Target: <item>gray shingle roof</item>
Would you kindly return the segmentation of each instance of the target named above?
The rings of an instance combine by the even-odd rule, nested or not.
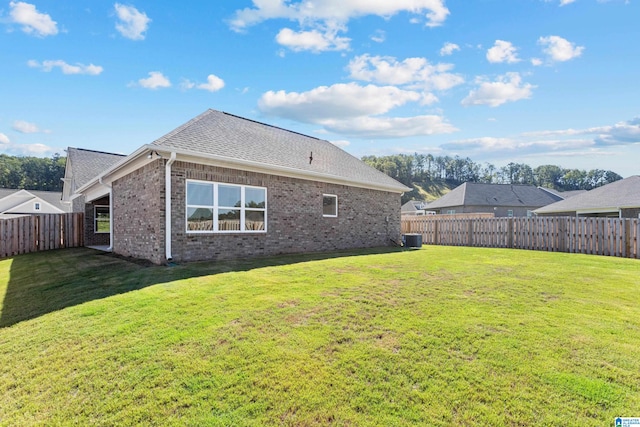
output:
[[[438,209],[457,206],[483,206],[506,207],[537,207],[544,206],[562,199],[534,186],[503,184],[489,184],[468,182],[459,186],[439,199],[429,204],[428,209]]]
[[[75,189],[79,188],[104,171],[125,157],[124,155],[69,147],[67,153],[72,170]]]
[[[152,143],[160,149],[185,151],[203,155],[218,156],[243,161],[296,170],[302,173],[318,173],[362,183],[374,183],[395,189],[401,193],[409,189],[385,174],[371,167],[327,141],[304,135],[298,133],[215,110],[209,110]]]
[[[634,175],[619,181],[614,182],[606,185],[544,207],[536,210],[535,213],[544,213],[571,212],[588,209],[627,208],[640,207],[640,175]]]

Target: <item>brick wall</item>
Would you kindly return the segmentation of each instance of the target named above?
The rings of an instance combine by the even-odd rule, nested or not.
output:
[[[157,160],[114,182],[112,186],[113,204],[113,226],[114,237],[113,252],[125,256],[146,259],[158,264],[165,262],[164,239],[164,205],[164,160]]]
[[[331,251],[343,249],[386,246],[391,244],[390,239],[400,240],[400,194],[358,188],[187,163],[177,161],[172,165],[172,256],[175,261],[211,260],[256,257],[290,253]],[[158,161],[115,182],[113,186],[115,216],[114,227],[115,235],[114,252],[124,255],[148,259],[156,263],[164,263],[164,169],[162,161]],[[267,187],[267,233],[187,234],[186,229],[185,191],[187,179]],[[338,218],[326,218],[322,216],[323,194],[334,194],[338,196]]]
[[[241,258],[305,252],[319,252],[355,248],[385,246],[390,244],[390,238],[398,240],[400,236],[400,194],[358,188],[208,166],[177,162],[172,166],[172,226],[173,230],[172,247],[173,260],[186,261]],[[191,234],[186,233],[185,202],[186,179],[267,187],[267,233]],[[338,218],[326,218],[322,216],[323,194],[334,194],[338,196]]]
[[[107,196],[84,205],[85,212],[84,221],[84,235],[85,246],[110,246],[110,233],[96,233],[95,230],[94,218],[95,212],[94,206],[109,206],[109,197]]]

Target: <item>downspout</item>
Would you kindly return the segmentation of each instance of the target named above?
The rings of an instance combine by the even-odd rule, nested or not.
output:
[[[101,175],[99,178],[99,183],[107,188],[108,188],[109,200],[109,232],[110,236],[109,239],[110,243],[107,251],[113,251],[113,202],[112,189],[112,185],[105,184],[102,180],[103,178]],[[95,222],[95,217],[94,220]]]
[[[165,255],[167,262],[172,260],[172,229],[171,225],[172,221],[172,214],[171,216],[172,208],[171,201],[172,197],[171,178],[171,168],[176,159],[176,153],[172,152],[169,159],[165,165]]]

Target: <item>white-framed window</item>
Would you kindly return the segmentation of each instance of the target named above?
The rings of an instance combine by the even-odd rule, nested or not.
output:
[[[533,216],[533,211],[531,210],[527,210],[526,214],[528,218],[534,217]]]
[[[41,204],[39,202],[35,202],[34,205],[34,210],[36,211],[40,211],[41,209]]]
[[[512,209],[509,209],[507,212],[507,216],[510,218],[514,216],[514,213]]]
[[[338,199],[337,195],[327,194],[323,194],[323,217],[338,217]]]
[[[191,233],[231,233],[266,232],[267,216],[267,188],[251,186],[193,180],[186,180],[186,232]]]
[[[94,205],[94,233],[110,233],[110,213],[109,206],[99,205]]]
[[[456,213],[456,210],[454,209],[449,209],[451,210],[447,210],[447,214],[448,214],[452,215]]]

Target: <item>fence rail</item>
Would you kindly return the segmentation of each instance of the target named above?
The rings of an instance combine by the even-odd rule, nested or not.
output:
[[[84,213],[68,213],[66,214],[48,214],[16,217],[14,218],[0,219],[0,259],[20,254],[63,248],[78,247],[84,246]]]
[[[435,218],[425,217],[402,217],[402,234],[421,234],[423,244],[483,247],[508,248],[604,255],[640,259],[640,219],[557,217],[517,218],[486,218],[448,219],[443,217]]]

